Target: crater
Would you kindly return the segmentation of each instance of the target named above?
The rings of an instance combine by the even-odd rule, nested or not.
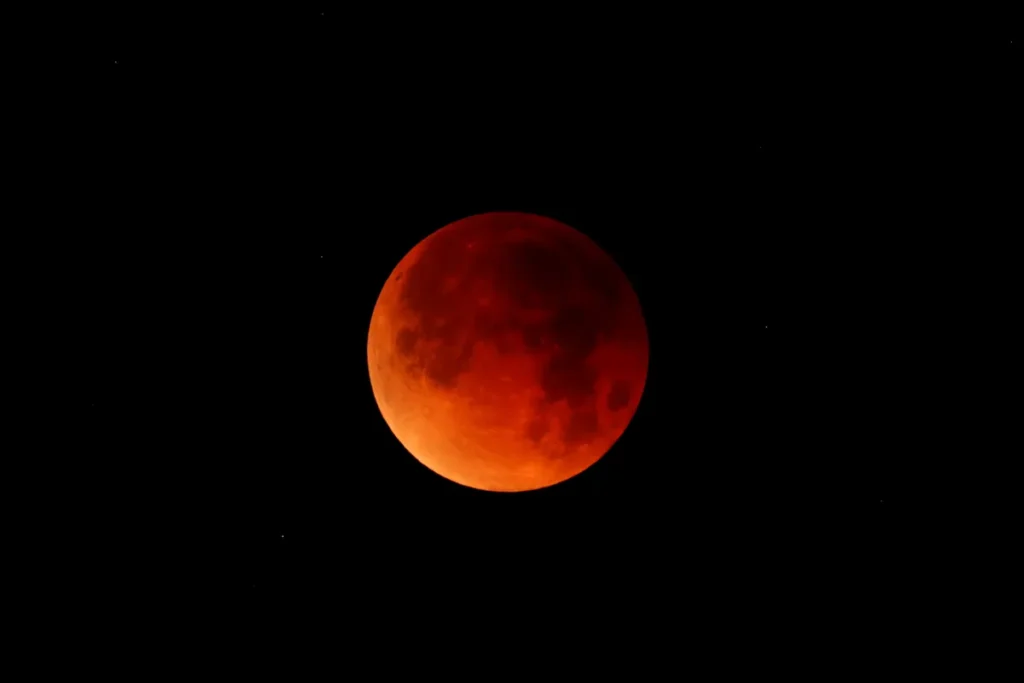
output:
[[[405,327],[400,330],[396,337],[396,347],[399,353],[406,357],[413,357],[416,345],[419,339],[419,334],[411,328]]]
[[[533,443],[537,443],[548,433],[550,426],[549,420],[543,416],[537,415],[529,423],[526,430],[526,435]]]
[[[589,408],[584,408],[573,412],[565,429],[563,438],[566,444],[570,446],[574,446],[589,442],[593,436],[597,434],[598,430],[598,421],[596,412]]]
[[[614,412],[625,408],[629,403],[631,391],[630,387],[630,383],[625,380],[619,379],[614,382],[608,395],[606,401],[607,408]]]

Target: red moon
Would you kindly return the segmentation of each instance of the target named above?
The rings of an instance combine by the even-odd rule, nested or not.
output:
[[[403,258],[386,281],[373,310],[368,337],[368,361],[372,390],[384,419],[403,446],[426,467],[450,480],[475,489],[511,492],[546,488],[575,476],[599,460],[621,436],[636,411],[646,380],[649,353],[647,330],[636,294],[618,265],[588,237],[561,222],[533,214],[506,212],[475,215],[452,223],[426,237]]]

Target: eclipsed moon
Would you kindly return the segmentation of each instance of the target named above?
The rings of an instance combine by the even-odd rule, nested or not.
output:
[[[623,433],[635,413],[645,385],[648,365],[648,335],[637,296],[617,264],[586,236],[561,222],[533,214],[504,212],[477,215],[454,222],[428,236],[402,259],[385,283],[373,311],[368,338],[368,360],[372,390],[382,414],[395,436],[416,459],[439,475],[465,486],[492,491],[524,491],[551,486],[578,474],[600,459]]]

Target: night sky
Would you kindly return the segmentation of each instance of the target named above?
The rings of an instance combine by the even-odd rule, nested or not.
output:
[[[921,519],[922,451],[911,438],[922,415],[912,396],[931,382],[924,325],[935,311],[913,304],[932,267],[921,263],[935,219],[961,207],[937,208],[951,145],[943,102],[976,90],[992,112],[1007,104],[973,74],[999,79],[1020,50],[1009,38],[964,47],[974,61],[887,43],[872,50],[822,36],[779,42],[721,31],[677,33],[668,25],[613,41],[599,31],[528,22],[475,40],[453,16],[427,31],[414,16],[402,27],[319,11],[190,20],[116,17],[83,60],[70,176],[80,178],[70,202],[82,216],[60,250],[75,281],[65,304],[74,335],[75,399],[83,448],[69,478],[84,483],[75,523],[98,537],[90,547],[97,579],[150,597],[182,592],[253,607],[284,601],[342,606],[365,590],[415,597],[453,590],[498,605],[534,584],[602,604],[646,599],[765,615],[788,599],[809,606],[852,575],[866,596],[889,584],[904,531]],[[366,366],[366,333],[377,294],[394,265],[421,239],[454,220],[485,211],[525,211],[557,218],[591,237],[618,261],[638,292],[649,329],[652,355],[644,398],[626,434],[599,463],[565,484],[527,494],[491,494],[460,487],[422,467],[392,436],[373,399]]]

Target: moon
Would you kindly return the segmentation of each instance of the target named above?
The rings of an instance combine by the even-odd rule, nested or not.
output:
[[[428,469],[458,484],[487,491],[516,492],[550,487],[577,475],[598,461],[622,435],[637,409],[646,382],[649,352],[647,331],[638,298],[621,268],[597,245],[579,231],[550,218],[523,212],[484,213],[458,220],[427,236],[400,261],[383,286],[372,314],[368,337],[368,362],[372,390],[383,418],[402,445]]]

